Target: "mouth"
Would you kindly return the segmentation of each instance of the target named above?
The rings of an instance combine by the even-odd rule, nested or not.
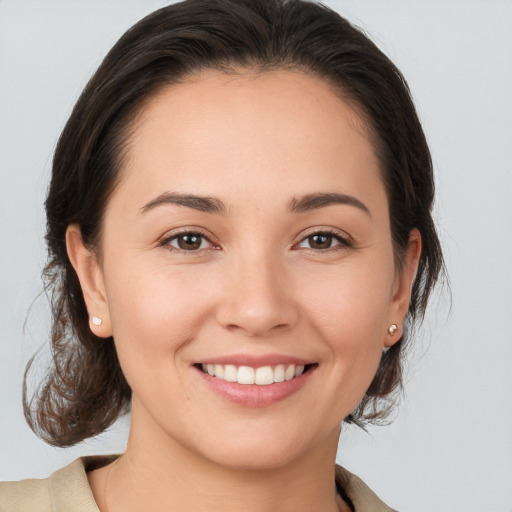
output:
[[[244,385],[266,386],[293,380],[311,371],[319,365],[316,363],[302,365],[300,364],[280,364],[272,366],[268,365],[253,368],[249,366],[239,366],[231,364],[212,364],[198,363],[195,366],[204,373],[222,381]]]

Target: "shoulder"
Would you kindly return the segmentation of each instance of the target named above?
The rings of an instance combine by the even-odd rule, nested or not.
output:
[[[29,479],[16,482],[0,482],[0,512],[51,512],[55,510],[73,510],[73,512],[99,512],[88,483],[85,466],[86,459],[78,459],[45,479]]]
[[[336,482],[338,489],[348,497],[352,503],[355,512],[397,512],[388,506],[358,477],[340,466],[336,465]]]
[[[31,479],[15,482],[0,482],[0,512],[20,512],[24,510],[28,510],[36,512],[42,512],[51,511],[51,504],[49,488],[49,479]]]

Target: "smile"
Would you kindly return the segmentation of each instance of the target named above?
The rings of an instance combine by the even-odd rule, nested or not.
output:
[[[274,366],[267,365],[255,368],[248,366],[238,366],[230,364],[200,364],[200,369],[211,376],[224,381],[246,385],[266,386],[277,383],[288,381],[300,376],[308,370],[312,365],[281,364]]]

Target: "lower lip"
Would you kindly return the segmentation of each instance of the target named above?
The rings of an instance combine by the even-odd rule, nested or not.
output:
[[[303,374],[290,380],[263,386],[259,385],[245,385],[226,381],[213,377],[206,373],[195,367],[194,369],[209,387],[223,398],[238,405],[255,408],[262,407],[266,407],[284,400],[299,391],[306,383],[317,367],[316,365],[311,367]]]

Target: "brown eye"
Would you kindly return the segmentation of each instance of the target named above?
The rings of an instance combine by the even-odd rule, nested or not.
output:
[[[185,233],[182,233],[174,236],[166,243],[173,248],[178,249],[184,251],[196,251],[207,248],[210,243],[205,236],[195,232],[189,232]]]
[[[202,240],[200,235],[194,234],[188,234],[186,235],[182,235],[177,238],[178,245],[180,249],[187,250],[196,250],[200,248]]]
[[[308,237],[309,244],[312,249],[326,249],[331,247],[333,240],[332,235],[324,234],[316,234]]]
[[[341,235],[336,233],[324,232],[316,232],[306,237],[299,243],[299,247],[302,248],[311,249],[317,251],[324,251],[337,248],[338,249],[351,246],[350,242]]]

